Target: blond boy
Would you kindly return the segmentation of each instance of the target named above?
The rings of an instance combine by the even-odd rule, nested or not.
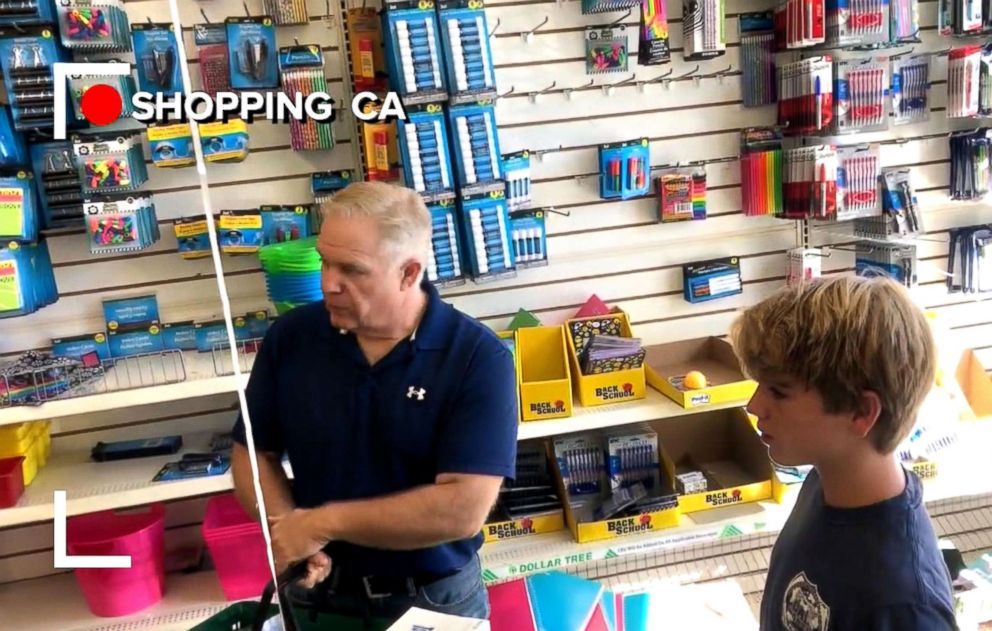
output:
[[[823,279],[784,290],[745,311],[735,323],[730,335],[745,371],[760,384],[747,408],[755,417],[772,461],[784,466],[813,465],[794,508],[774,546],[761,608],[762,631],[940,631],[955,628],[950,582],[923,500],[921,482],[899,464],[893,452],[914,426],[918,410],[934,379],[937,352],[928,323],[902,286],[887,279],[843,276]]]

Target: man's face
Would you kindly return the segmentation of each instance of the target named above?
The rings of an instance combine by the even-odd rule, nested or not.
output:
[[[384,255],[380,247],[378,228],[373,219],[361,217],[351,218],[328,217],[323,223],[316,247],[322,259],[321,283],[324,301],[335,327],[352,331],[377,327],[389,322],[389,318],[396,313],[401,296],[402,272],[392,258]]]
[[[758,417],[758,428],[762,433],[762,440],[768,448],[770,459],[783,466],[816,465],[843,457],[851,445],[853,434],[850,428],[852,421],[852,413],[829,413],[824,410],[822,397],[819,392],[793,379],[777,379],[759,380],[759,385],[747,407],[749,412]]]

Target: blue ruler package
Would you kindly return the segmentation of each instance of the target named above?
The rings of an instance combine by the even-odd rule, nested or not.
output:
[[[103,193],[136,190],[146,181],[148,176],[139,135],[133,135],[134,131],[122,131],[117,133],[73,134],[71,140],[83,194]]]
[[[140,193],[116,193],[84,199],[84,209],[91,253],[96,254],[129,252],[145,249],[160,239],[160,232],[153,202],[150,194]]]
[[[547,253],[546,211],[542,209],[510,211],[510,234],[513,247],[515,267],[522,268],[544,266],[548,264]]]
[[[310,205],[291,206],[287,205],[263,205],[260,209],[262,224],[262,241],[263,245],[279,243],[310,237]]]
[[[39,229],[39,213],[35,183],[31,173],[25,170],[0,170],[0,243],[14,242],[21,243],[33,243],[38,239]]]
[[[625,199],[646,195],[649,191],[651,179],[650,149],[648,138],[642,138],[636,140],[600,145],[599,151],[600,195],[602,199]]]
[[[532,201],[531,165],[529,151],[524,151],[502,156],[503,179],[505,180],[505,194],[510,211],[530,208]]]
[[[440,106],[432,104],[425,106],[412,106],[407,109],[407,121],[398,120],[397,135],[404,172],[404,176],[407,186],[418,192],[428,203],[453,196],[455,180],[451,164],[445,118]]]
[[[54,339],[52,341],[52,353],[56,356],[79,358],[94,352],[102,360],[110,359],[110,352],[106,332],[101,332]]]
[[[69,49],[89,53],[114,52],[123,52],[131,50],[131,36],[128,26],[128,17],[121,0],[59,0],[57,11],[62,44]]]
[[[230,17],[225,20],[229,61],[230,86],[235,89],[274,88],[279,87],[278,64],[278,49],[276,45],[275,27],[272,18],[268,16]]]
[[[483,0],[441,0],[438,6],[442,42],[450,96],[449,103],[453,105],[497,98],[496,82],[488,36],[489,32]]]
[[[456,159],[458,179],[462,195],[468,195],[492,191],[504,191],[505,187],[502,177],[502,164],[494,106],[489,104],[451,106],[448,110],[449,125],[452,137],[451,145]]]
[[[58,43],[49,26],[23,27],[19,26],[0,28],[0,65],[15,129],[21,130],[36,129],[47,129],[53,127],[55,110],[54,97],[53,63],[72,61],[68,51]],[[67,90],[65,98],[67,124],[73,122],[71,115],[72,110]]]
[[[53,303],[58,299],[58,295],[47,242],[41,240],[38,244],[24,245],[13,242],[0,249],[0,318],[13,317],[30,314],[45,306]]]
[[[401,96],[405,106],[418,104],[444,102],[448,101],[448,88],[443,67],[438,20],[432,0],[404,0],[400,2],[386,2],[383,18],[383,32],[385,36],[386,61],[392,87]]]
[[[462,251],[456,217],[456,206],[453,200],[441,200],[427,206],[431,216],[432,226],[431,248],[427,265],[427,276],[428,280],[440,286],[451,286],[464,284],[465,280],[462,271]]]
[[[461,216],[464,239],[463,264],[476,281],[512,277],[516,275],[509,229],[510,223],[507,206],[501,190],[488,193],[463,196],[461,202]]]
[[[184,92],[179,63],[178,45],[172,24],[136,23],[131,26],[139,88],[141,92],[172,94]]]
[[[742,293],[742,284],[739,259],[735,257],[723,258],[683,265],[684,298],[689,302],[694,303],[706,301]]]
[[[55,20],[55,8],[53,0],[21,0],[6,3],[6,11],[0,13],[0,26],[15,24],[19,26],[32,25],[51,25]]]
[[[44,142],[31,143],[29,148],[32,169],[39,181],[38,186],[42,226],[46,228],[74,227],[78,226],[83,216],[81,183],[71,142],[67,141]]]

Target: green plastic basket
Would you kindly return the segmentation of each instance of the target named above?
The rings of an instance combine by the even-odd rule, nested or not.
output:
[[[255,620],[260,603],[255,601],[246,601],[233,604],[192,628],[188,631],[250,631]],[[392,622],[384,620],[373,620],[368,630],[362,619],[332,614],[321,613],[312,621],[307,611],[296,611],[296,618],[300,631],[386,631]],[[269,605],[265,619],[278,615],[278,608],[274,605]]]
[[[316,236],[287,242],[266,245],[259,249],[258,254],[263,270],[269,273],[295,273],[319,271],[321,266],[320,256],[316,249]]]

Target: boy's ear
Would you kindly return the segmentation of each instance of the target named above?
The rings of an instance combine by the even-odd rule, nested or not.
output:
[[[862,392],[860,401],[854,413],[853,422],[853,428],[857,435],[863,438],[867,436],[877,422],[881,412],[881,401],[879,395],[875,392],[870,390],[866,390]]]

